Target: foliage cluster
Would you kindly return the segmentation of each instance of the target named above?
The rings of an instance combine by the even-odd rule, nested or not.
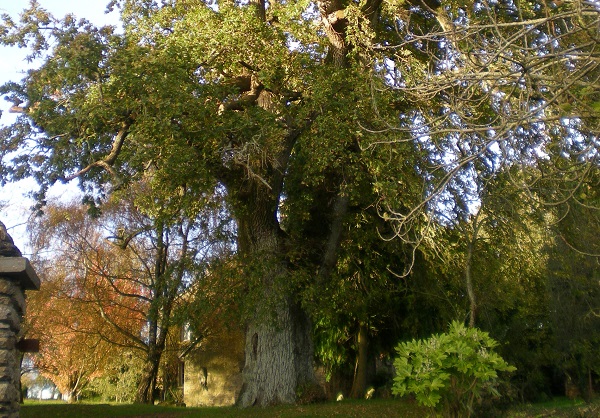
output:
[[[509,365],[494,350],[498,343],[486,333],[476,328],[470,328],[455,320],[450,325],[448,332],[432,336],[426,340],[416,340],[400,343],[396,348],[398,356],[394,362],[396,373],[392,389],[393,393],[402,396],[412,393],[421,405],[433,408],[450,417],[472,416],[477,401],[488,395],[500,396],[497,387],[500,379],[498,373],[515,371],[515,368]]]
[[[91,380],[89,386],[83,395],[86,398],[90,398],[99,397],[103,402],[132,403],[136,400],[136,393],[144,365],[143,360],[134,353],[123,351],[111,358],[108,364],[104,369],[101,375]]]

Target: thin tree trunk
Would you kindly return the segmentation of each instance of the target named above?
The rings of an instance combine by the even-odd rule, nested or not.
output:
[[[465,283],[468,296],[469,300],[469,327],[473,328],[475,325],[477,305],[475,293],[473,288],[473,284],[471,271],[471,267],[473,251],[473,241],[470,241],[467,246],[467,250],[465,272]]]
[[[332,210],[332,218],[329,235],[327,239],[321,264],[319,271],[319,280],[322,282],[326,280],[334,269],[336,265],[338,252],[343,233],[343,224],[348,210],[349,200],[349,196],[341,191],[337,194]]]
[[[364,323],[360,323],[357,340],[358,346],[358,352],[352,388],[351,393],[351,397],[356,399],[363,398],[366,393],[369,357],[368,358],[369,345],[368,326]]]
[[[588,391],[587,389],[588,395],[588,401],[590,401],[592,400],[594,396],[593,381],[592,377],[592,373],[591,369],[588,369]]]
[[[136,403],[151,404],[155,401],[154,396],[162,351],[156,347],[151,347],[148,352],[147,359],[137,390],[135,400]]]
[[[155,392],[161,358],[165,348],[168,327],[165,323],[171,316],[172,299],[176,296],[169,292],[167,269],[167,256],[168,244],[165,239],[166,232],[163,224],[159,221],[156,226],[157,236],[154,272],[154,296],[147,315],[149,326],[146,363],[136,393],[136,403],[153,404],[155,399]]]
[[[465,284],[469,301],[469,327],[473,328],[475,325],[477,309],[477,302],[473,284],[472,271],[472,261],[476,242],[478,238],[479,224],[478,222],[479,218],[479,211],[473,219],[473,232],[467,244],[467,249],[465,265]]]

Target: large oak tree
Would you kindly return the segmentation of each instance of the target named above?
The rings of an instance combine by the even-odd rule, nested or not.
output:
[[[540,3],[366,0],[280,1],[112,1],[122,10],[124,33],[108,27],[96,28],[71,16],[55,20],[34,1],[17,23],[5,15],[0,32],[1,43],[27,45],[43,63],[19,82],[1,87],[19,115],[17,123],[2,130],[2,180],[35,177],[41,186],[40,202],[49,184],[76,179],[93,202],[152,173],[148,201],[163,205],[184,190],[186,196],[220,193],[237,225],[237,249],[246,271],[247,319],[245,383],[238,403],[244,406],[295,401],[297,386],[313,383],[311,325],[298,296],[306,286],[326,284],[334,268],[352,205],[377,207],[383,219],[394,222],[396,235],[413,247],[423,243],[437,217],[432,214],[453,180],[477,176],[475,162],[488,165],[488,174],[518,163],[534,169],[521,186],[536,198],[540,179],[584,178],[597,167],[598,58],[596,48],[598,9],[593,3]],[[358,185],[369,183],[378,199],[357,198]],[[571,197],[578,184],[563,191],[558,200]],[[193,198],[176,201],[187,208],[198,204]]]

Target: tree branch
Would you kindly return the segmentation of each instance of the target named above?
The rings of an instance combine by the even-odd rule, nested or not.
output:
[[[117,173],[112,167],[120,153],[126,137],[128,134],[132,122],[128,121],[122,124],[122,127],[114,139],[110,153],[103,159],[92,163],[75,173],[64,178],[65,182],[68,182],[85,174],[94,168],[102,168],[109,172],[116,181],[117,185],[121,183]]]

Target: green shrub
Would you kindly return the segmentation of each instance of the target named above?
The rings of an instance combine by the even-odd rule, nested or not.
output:
[[[457,321],[453,321],[447,333],[432,336],[428,339],[401,343],[396,348],[398,355],[394,363],[396,373],[392,390],[395,395],[413,394],[420,404],[431,408],[448,417],[469,417],[473,412],[474,401],[490,395],[498,397],[497,386],[499,382],[498,372],[517,370],[508,364],[493,350],[498,344],[487,333],[475,328],[469,328]]]
[[[102,374],[91,380],[86,398],[91,399],[97,397],[103,401],[123,403],[129,403],[134,401],[140,376],[144,366],[143,361],[132,352],[124,352],[122,356],[116,356],[110,359],[108,364]]]

